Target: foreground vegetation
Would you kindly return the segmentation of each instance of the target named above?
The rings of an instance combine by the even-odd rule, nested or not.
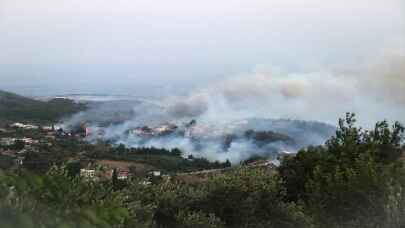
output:
[[[187,183],[172,179],[160,179],[151,184],[143,184],[141,179],[135,177],[124,186],[118,186],[116,181],[94,182],[72,175],[63,167],[53,168],[45,175],[33,175],[23,171],[17,174],[2,173],[0,183],[0,219],[3,227],[177,227],[185,228],[204,227],[272,227],[276,228],[303,227],[319,228],[358,227],[388,228],[405,227],[405,168],[403,160],[404,147],[402,142],[404,129],[399,123],[389,126],[387,122],[378,122],[373,130],[369,131],[356,127],[354,115],[348,114],[345,119],[341,119],[335,136],[328,140],[324,146],[303,149],[295,156],[284,157],[277,172],[264,168],[236,168],[231,171],[213,176],[204,182]],[[127,154],[129,149],[121,148],[119,153]],[[149,152],[145,151],[143,156],[147,156]]]

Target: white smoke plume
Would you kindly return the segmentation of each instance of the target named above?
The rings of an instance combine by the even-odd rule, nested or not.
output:
[[[405,121],[405,52],[397,50],[395,54],[383,55],[366,64],[351,67],[328,69],[302,73],[287,73],[273,72],[267,69],[257,69],[252,72],[228,79],[209,87],[192,92],[189,96],[171,96],[147,102],[129,102],[119,105],[131,109],[121,123],[102,127],[104,132],[103,139],[112,139],[119,143],[123,143],[130,146],[151,146],[167,148],[180,148],[187,154],[192,154],[206,157],[211,160],[222,160],[229,159],[234,163],[247,158],[254,154],[269,154],[268,151],[295,151],[301,147],[313,144],[321,144],[334,132],[330,126],[310,122],[304,127],[293,121],[277,121],[273,120],[280,118],[320,121],[333,124],[346,112],[353,112],[359,115],[360,124],[370,127],[376,122],[383,119]],[[138,138],[127,134],[128,130],[143,126],[149,126],[153,127],[166,122],[173,123],[181,126],[190,121],[195,118],[203,134],[207,135],[208,139],[203,142],[203,149],[197,150],[191,139],[186,137],[180,137],[176,135],[154,138],[145,142]],[[294,146],[279,142],[270,144],[263,148],[259,148],[249,140],[241,139],[233,141],[225,153],[215,136],[223,136],[240,133],[249,129],[274,131],[286,134],[299,142]],[[117,117],[118,108],[102,105],[101,106],[76,116],[70,120],[70,124],[82,120],[91,122],[92,118],[110,115],[107,119]],[[93,124],[95,129],[99,128],[98,124]]]
[[[289,118],[322,121],[333,124],[346,112],[355,112],[360,116],[361,124],[370,126],[377,121],[385,119],[405,121],[405,78],[405,54],[397,53],[396,55],[386,56],[378,61],[354,67],[342,69],[325,70],[307,73],[292,73],[288,74],[274,73],[270,70],[259,70],[233,78],[229,79],[210,88],[198,91],[185,98],[169,99],[167,108],[171,114],[181,117],[189,117],[198,116],[203,119],[211,121],[217,121],[256,117],[273,118]]]

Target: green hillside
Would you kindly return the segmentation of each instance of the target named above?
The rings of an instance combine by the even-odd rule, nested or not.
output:
[[[84,109],[84,104],[75,104],[72,100],[64,99],[54,99],[47,102],[40,101],[18,95],[10,92],[0,91],[0,126],[8,123],[17,121],[20,122],[43,123],[43,124],[52,122],[56,121],[65,116],[67,116]]]

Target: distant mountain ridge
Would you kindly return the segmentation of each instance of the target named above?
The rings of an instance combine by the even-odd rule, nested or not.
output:
[[[28,122],[33,123],[44,124],[51,123],[57,121],[61,118],[72,114],[84,109],[86,105],[75,103],[74,101],[67,99],[52,99],[47,102],[41,101],[26,97],[18,95],[13,93],[0,90],[0,125],[4,125],[13,122]]]

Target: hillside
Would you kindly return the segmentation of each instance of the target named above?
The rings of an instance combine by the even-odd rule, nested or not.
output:
[[[74,113],[84,109],[84,105],[75,103],[73,101],[66,99],[54,99],[47,102],[40,101],[18,95],[10,92],[0,91],[0,126],[8,123],[17,121],[20,122],[43,123],[44,124],[56,121],[63,117]]]

